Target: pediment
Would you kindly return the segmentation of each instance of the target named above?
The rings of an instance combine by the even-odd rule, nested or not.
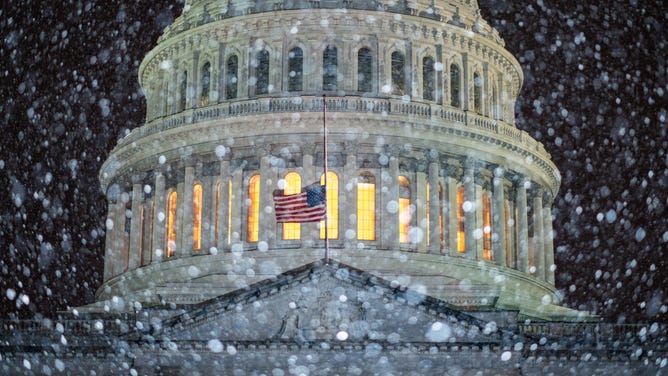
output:
[[[393,285],[388,281],[342,264],[328,264],[316,262],[282,274],[274,279],[255,284],[246,289],[230,293],[187,308],[185,313],[164,321],[159,334],[172,340],[191,341],[206,341],[214,339],[240,342],[295,341],[299,342],[318,341],[381,341],[390,343],[411,342],[489,343],[500,341],[500,334],[493,323],[489,323],[453,309],[445,302],[412,290]]]

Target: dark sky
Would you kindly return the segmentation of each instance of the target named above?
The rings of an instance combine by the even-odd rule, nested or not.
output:
[[[610,321],[668,321],[667,265],[668,251],[668,137],[668,75],[666,63],[667,12],[661,1],[565,2],[557,6],[545,2],[478,1],[484,18],[499,31],[510,51],[520,60],[526,80],[516,109],[518,126],[543,143],[563,175],[563,184],[554,206],[556,238],[557,287],[564,293],[567,306],[594,311]],[[24,317],[51,315],[57,310],[92,302],[103,271],[104,220],[106,204],[97,179],[98,169],[120,136],[143,123],[145,102],[137,83],[137,66],[163,30],[182,9],[182,2],[146,1],[105,1],[22,1],[11,7],[4,1],[0,10],[0,110],[2,135],[0,142],[0,310],[3,316],[14,314]]]

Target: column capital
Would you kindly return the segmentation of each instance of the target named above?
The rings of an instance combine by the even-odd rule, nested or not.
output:
[[[424,150],[424,155],[427,162],[432,163],[436,163],[440,162],[440,157],[439,152],[433,149],[428,149],[430,150]]]
[[[316,148],[316,144],[314,143],[305,143],[300,146],[303,155],[309,155],[314,156],[315,154]]]
[[[450,158],[446,161],[446,165],[445,168],[447,176],[454,177],[459,177],[463,174],[462,168],[462,164],[460,160],[452,158]]]

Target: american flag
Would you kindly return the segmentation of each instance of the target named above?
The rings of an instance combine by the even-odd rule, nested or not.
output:
[[[294,222],[318,222],[325,219],[326,209],[326,191],[325,186],[318,183],[314,183],[303,188],[301,193],[286,195],[283,194],[283,190],[275,190],[273,195],[277,223]]]

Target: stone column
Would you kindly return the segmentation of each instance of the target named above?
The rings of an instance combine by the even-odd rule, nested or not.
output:
[[[259,214],[259,226],[258,243],[263,241],[266,242],[270,249],[275,248],[276,236],[276,220],[273,211],[267,212],[266,208],[273,208],[273,191],[276,187],[276,175],[271,168],[269,155],[264,155],[260,161],[260,191]]]
[[[417,236],[411,231],[409,225],[409,242],[413,243],[418,242],[413,247],[417,247],[417,251],[424,253],[428,251],[428,230],[429,224],[427,220],[427,201],[428,199],[426,190],[428,177],[424,172],[417,171],[415,175],[416,177],[414,186],[416,193],[414,196],[414,201],[410,205],[415,207],[415,216],[416,222],[414,224],[422,235],[421,237]]]
[[[214,220],[217,213],[214,213],[216,204],[214,194],[215,179],[210,176],[203,176],[201,172],[197,174],[201,177],[202,191],[201,214],[201,244],[200,253],[209,253],[211,248],[214,246]]]
[[[506,266],[506,238],[505,202],[504,189],[504,172],[502,167],[497,167],[494,171],[493,185],[492,218],[492,232],[491,236],[492,240],[492,254],[493,252],[495,262],[499,265]]]
[[[437,160],[433,160],[429,162],[428,170],[429,192],[429,221],[428,225],[429,231],[429,253],[438,253],[440,246],[441,230],[439,220],[441,213],[440,214],[439,189],[439,166]]]
[[[105,222],[105,245],[104,268],[104,276],[103,278],[105,282],[113,277],[113,256],[115,248],[114,246],[115,240],[116,214],[116,206],[114,201],[118,197],[112,197],[112,194],[109,189],[107,194],[108,208],[107,216]]]
[[[216,239],[216,247],[220,250],[228,250],[230,241],[231,239],[228,231],[230,227],[230,205],[230,176],[229,178],[230,162],[227,160],[221,160],[220,164],[220,168],[218,181],[220,185],[220,190],[218,193],[218,210],[216,214],[217,230],[215,235]]]
[[[199,52],[196,48],[198,46],[191,46],[193,55],[189,69],[187,86],[186,93],[186,109],[194,108],[199,106],[199,70]],[[187,249],[191,249],[191,247]]]
[[[340,201],[340,205],[343,228],[340,230],[344,240],[344,247],[347,249],[354,247],[357,242],[357,212],[357,167],[356,156],[353,150],[346,150],[346,162],[343,171],[343,178],[340,182],[339,189],[343,189],[343,195],[339,195],[345,199]]]
[[[152,229],[153,225],[152,218],[153,198],[148,198],[144,197],[144,203],[142,213],[142,229],[140,261],[141,265],[144,266],[150,264],[151,260],[152,238]]]
[[[129,198],[128,193],[124,192],[119,195],[119,197],[117,201],[115,210],[116,218],[114,225],[115,228],[114,233],[114,250],[112,258],[113,262],[113,275],[116,276],[126,271],[128,263],[128,236],[125,229],[126,221],[126,208]]]
[[[518,268],[517,259],[517,252],[516,233],[517,225],[514,214],[515,212],[514,200],[506,200],[505,204],[507,208],[508,217],[507,215],[506,220],[507,228],[506,226],[507,241],[506,246],[507,266],[516,269]],[[509,188],[507,192],[511,192],[513,191]],[[508,194],[508,196],[512,196],[512,193]]]
[[[458,166],[452,165],[450,161],[447,170],[447,177],[445,177],[447,194],[447,209],[448,237],[447,237],[449,253],[452,256],[458,256],[461,254],[458,250],[457,236],[459,228],[458,218],[457,218],[459,210],[457,203],[457,177],[461,175]]]
[[[476,259],[481,260],[485,259],[484,252],[484,239],[485,235],[484,231],[483,204],[483,195],[486,188],[488,188],[491,177],[488,170],[478,169],[474,175],[475,179],[474,189],[475,187],[475,228],[474,232],[475,244],[475,251]]]
[[[468,53],[461,53],[462,63],[462,68],[460,81],[461,83],[461,93],[460,93],[462,100],[461,104],[464,111],[469,111],[471,107],[469,95],[469,84],[472,80],[472,77],[469,77],[470,72],[469,65]]]
[[[553,222],[550,205],[548,204],[543,209],[544,221],[543,219],[545,241],[544,246],[546,271],[545,269],[546,281],[553,286],[555,283],[555,275],[554,252],[553,240],[554,236],[553,227]]]
[[[383,248],[388,248],[394,250],[400,250],[399,227],[399,188],[398,184],[399,172],[399,163],[398,156],[392,155],[389,160],[389,166],[385,174],[381,171],[381,196],[385,196],[381,203],[380,212],[383,213],[380,218],[382,225],[380,230],[381,236],[381,244]],[[388,206],[397,210],[388,210]],[[383,195],[384,187],[387,193]]]
[[[306,147],[303,151],[304,153],[302,159],[302,186],[308,185],[316,181],[313,159],[314,147]],[[301,223],[301,239],[303,247],[314,247],[316,239],[319,239],[319,223]],[[305,146],[311,146],[310,144]]]
[[[464,203],[465,235],[465,254],[468,259],[476,259],[477,250],[476,241],[474,234],[476,227],[476,212],[480,209],[476,207],[477,202],[476,197],[474,164],[470,161],[467,161],[464,171],[464,176],[463,180],[464,186]]]
[[[181,256],[191,255],[193,251],[193,235],[194,195],[193,193],[194,185],[195,168],[192,166],[186,166],[185,169],[183,193],[182,198],[183,196],[183,220],[181,230],[182,245],[180,248]]]
[[[529,274],[529,258],[528,251],[529,247],[528,240],[528,230],[527,207],[526,185],[527,181],[525,179],[521,179],[518,184],[516,194],[517,221],[518,231],[518,258],[517,262],[519,271]]]
[[[152,242],[152,253],[151,262],[154,263],[161,261],[165,255],[166,251],[166,234],[165,236],[167,213],[166,214],[165,185],[165,176],[159,171],[157,171],[155,177],[154,200]]]
[[[545,252],[544,248],[543,221],[542,189],[538,189],[533,200],[533,220],[535,251],[535,258],[534,256],[536,270],[535,277],[541,280],[545,280]]]
[[[131,207],[131,220],[129,256],[128,265],[128,269],[131,270],[135,269],[140,266],[141,260],[141,251],[142,227],[142,184],[136,181],[133,185]]]
[[[230,245],[241,242],[242,236],[242,225],[244,218],[244,199],[245,199],[243,183],[243,170],[240,168],[236,168],[232,173],[232,177],[231,181],[232,187],[232,196],[230,200],[231,206],[229,209],[231,214],[230,217],[231,220],[230,227],[231,234],[229,235],[230,239]]]

